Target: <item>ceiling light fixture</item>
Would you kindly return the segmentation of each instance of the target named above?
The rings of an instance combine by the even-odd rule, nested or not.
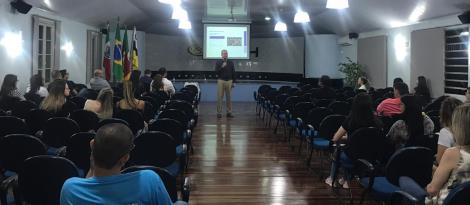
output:
[[[3,45],[9,57],[14,58],[20,55],[23,51],[23,45],[22,32],[20,31],[18,32],[6,32],[3,37],[0,41],[0,45]]]
[[[188,15],[187,11],[180,6],[173,6],[173,8],[172,17],[170,18],[177,20],[188,20]]]
[[[294,21],[294,23],[306,23],[310,22],[310,18],[308,13],[300,10],[295,14]]]
[[[266,21],[270,21],[271,19],[271,17],[267,16],[264,18]]]
[[[277,22],[275,25],[274,31],[284,32],[287,31],[287,25],[285,23],[281,22]]]
[[[183,30],[187,30],[192,29],[192,26],[190,21],[188,20],[180,20],[179,23],[178,28]]]
[[[174,5],[172,6],[179,5],[181,4],[181,0],[158,0],[160,3]]]
[[[412,22],[418,22],[420,18],[424,13],[426,9],[426,7],[425,3],[421,3],[417,5],[412,12],[409,17],[408,20]]]
[[[72,42],[68,41],[70,42],[68,42],[63,45],[62,45],[61,49],[66,53],[67,57],[70,57],[74,49]]]
[[[349,8],[349,5],[348,0],[328,0],[326,6],[326,8],[331,9],[342,9]]]

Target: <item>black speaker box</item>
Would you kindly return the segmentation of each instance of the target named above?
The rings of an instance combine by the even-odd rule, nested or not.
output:
[[[349,38],[352,39],[357,39],[359,36],[359,34],[357,33],[349,33]]]
[[[463,24],[470,24],[470,10],[468,11],[467,11],[460,15],[458,17],[462,23]]]
[[[10,3],[12,7],[16,9],[19,13],[26,14],[30,11],[32,7],[31,5],[27,3],[22,0],[18,0],[14,1]]]

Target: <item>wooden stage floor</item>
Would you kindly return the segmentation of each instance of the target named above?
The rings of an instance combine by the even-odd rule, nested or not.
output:
[[[318,174],[308,169],[305,163],[305,152],[302,158],[288,146],[280,132],[275,136],[271,128],[265,128],[262,120],[255,115],[255,102],[251,103],[233,103],[235,119],[228,119],[224,116],[220,119],[216,118],[216,103],[201,103],[199,107],[199,121],[197,126],[194,130],[193,141],[195,152],[191,157],[191,162],[187,175],[191,177],[192,187],[189,204],[194,205],[236,204],[245,205],[264,204],[268,205],[321,204],[339,204],[340,201],[329,186],[325,184]],[[355,188],[354,193],[356,199],[359,194],[359,189]],[[344,197],[348,196],[343,193]]]

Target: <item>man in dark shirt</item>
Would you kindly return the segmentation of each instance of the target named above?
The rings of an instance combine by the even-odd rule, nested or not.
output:
[[[234,63],[230,60],[228,60],[228,54],[227,50],[222,50],[221,53],[222,59],[217,61],[215,67],[216,74],[218,75],[218,88],[217,111],[217,117],[220,118],[222,117],[222,102],[225,93],[226,99],[227,113],[227,117],[233,117],[232,112],[231,95],[231,91],[234,86],[235,79],[236,75],[235,74]]]

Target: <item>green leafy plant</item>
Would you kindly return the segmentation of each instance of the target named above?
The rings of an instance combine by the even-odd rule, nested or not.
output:
[[[339,71],[343,73],[345,76],[344,80],[345,86],[349,86],[354,87],[356,86],[357,80],[358,78],[363,76],[366,77],[366,73],[363,71],[363,67],[365,66],[356,63],[352,61],[348,56],[347,58],[348,62],[344,63],[341,63],[337,66],[339,66]]]

